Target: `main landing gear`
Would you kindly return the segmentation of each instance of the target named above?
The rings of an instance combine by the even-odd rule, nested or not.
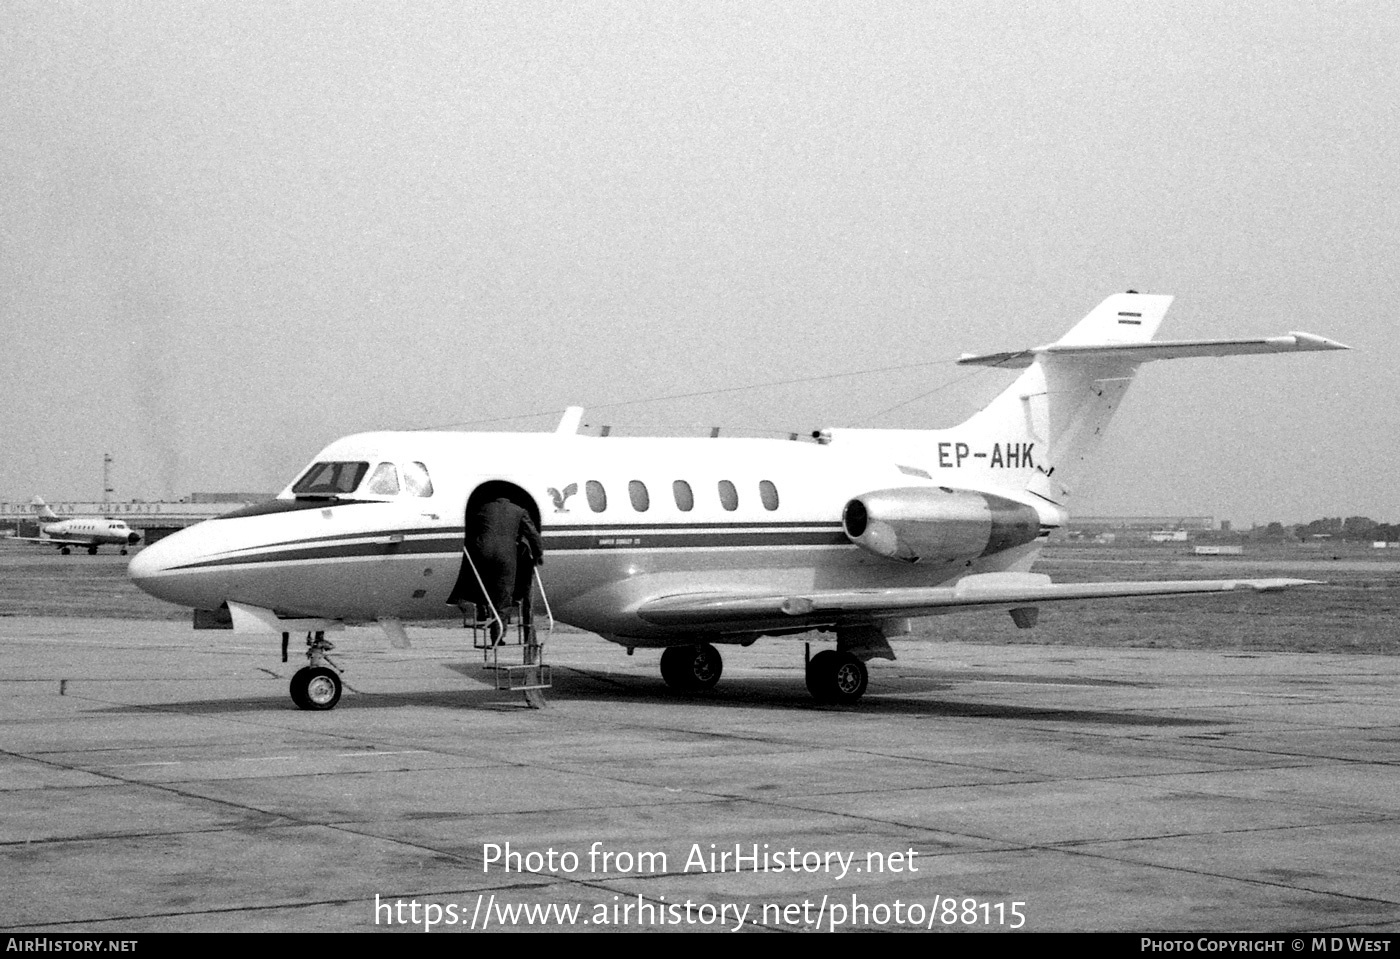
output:
[[[811,694],[820,703],[839,705],[850,705],[858,701],[865,693],[868,683],[868,672],[864,663],[852,653],[834,650],[824,650],[811,658],[806,667],[806,684]]]
[[[860,700],[868,687],[868,671],[864,661],[850,651],[825,650],[812,657],[806,666],[806,685],[818,703],[833,705],[851,705]],[[692,692],[712,689],[721,677],[723,667],[722,654],[709,642],[690,645],[668,647],[663,650],[660,663],[661,674],[667,686],[677,691]]]
[[[297,671],[292,678],[290,686],[291,699],[300,709],[318,711],[333,709],[341,697],[342,685],[337,668],[327,654],[334,646],[324,638],[324,632],[318,631],[307,636],[307,652],[308,665]]]
[[[667,685],[676,690],[685,691],[707,690],[715,686],[722,674],[723,662],[719,651],[708,642],[693,645],[666,647],[662,654],[660,666],[662,676]]]

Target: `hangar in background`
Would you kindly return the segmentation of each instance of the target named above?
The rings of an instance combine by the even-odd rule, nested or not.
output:
[[[146,545],[180,529],[223,514],[246,505],[272,499],[275,494],[257,493],[215,492],[211,493],[197,493],[177,502],[147,501],[51,501],[47,504],[60,516],[100,516],[123,520],[132,528],[141,531]],[[0,530],[22,536],[38,535],[32,507],[28,498],[0,502]]]
[[[1183,542],[1217,532],[1227,533],[1231,530],[1228,522],[1222,523],[1218,529],[1214,516],[1096,516],[1070,517],[1064,537],[1073,540],[1109,539],[1127,541]]]

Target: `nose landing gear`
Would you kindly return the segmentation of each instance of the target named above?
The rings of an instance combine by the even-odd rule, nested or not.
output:
[[[327,655],[334,647],[324,636],[324,632],[308,633],[306,655],[309,663],[293,675],[290,686],[291,699],[300,709],[318,711],[333,709],[339,700],[342,692],[342,683],[338,674],[339,669]]]

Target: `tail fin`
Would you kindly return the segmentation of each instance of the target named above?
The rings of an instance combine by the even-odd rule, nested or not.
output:
[[[962,357],[958,364],[1027,368],[1010,387],[953,432],[991,439],[986,484],[1024,488],[1065,507],[1082,464],[1095,452],[1112,415],[1116,411],[1140,363],[1111,348],[1084,360],[1058,356],[1053,350],[1058,347],[1123,346],[1150,343],[1172,302],[1173,297],[1129,293],[1110,296],[1055,343],[1013,353]]]
[[[1097,448],[1139,365],[1152,360],[1243,354],[1346,349],[1342,344],[1306,333],[1252,339],[1161,341],[1152,340],[1173,297],[1127,293],[1110,296],[1056,342],[1023,350],[960,358],[959,364],[1025,370],[1010,387],[961,425],[947,430],[823,430],[825,441],[863,448],[894,459],[907,474],[928,476],[941,485],[1005,494],[1026,491],[1065,509],[1086,460]]]
[[[1025,372],[987,407],[950,433],[983,438],[983,444],[1017,451],[1020,456],[1001,455],[1001,469],[996,469],[997,449],[989,456],[972,453],[970,459],[989,459],[993,475],[972,479],[976,485],[1013,486],[1026,489],[1058,505],[1065,507],[1086,460],[1095,452],[1140,363],[1156,360],[1204,356],[1346,349],[1342,344],[1306,333],[1255,339],[1172,341],[1153,342],[1154,335],[1172,301],[1172,297],[1130,293],[1111,296],[1055,343],[1022,351],[960,358],[959,364],[1025,368]]]
[[[58,521],[60,518],[45,502],[41,497],[35,496],[31,501],[31,507],[38,519],[47,522]]]

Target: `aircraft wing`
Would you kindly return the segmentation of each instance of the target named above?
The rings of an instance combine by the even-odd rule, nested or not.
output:
[[[16,536],[11,538],[20,541],[45,544],[46,545],[56,545],[81,546],[85,547],[93,545],[93,539],[77,539],[62,537],[20,537]]]
[[[1184,596],[1246,590],[1265,592],[1312,584],[1316,581],[1289,579],[1188,580],[1151,582],[1053,583],[1047,575],[1024,573],[991,573],[965,577],[953,586],[823,590],[785,594],[681,594],[656,598],[641,605],[636,612],[644,620],[655,625],[761,629],[773,629],[941,614],[969,608],[1015,608],[1062,601],[1157,596]]]

